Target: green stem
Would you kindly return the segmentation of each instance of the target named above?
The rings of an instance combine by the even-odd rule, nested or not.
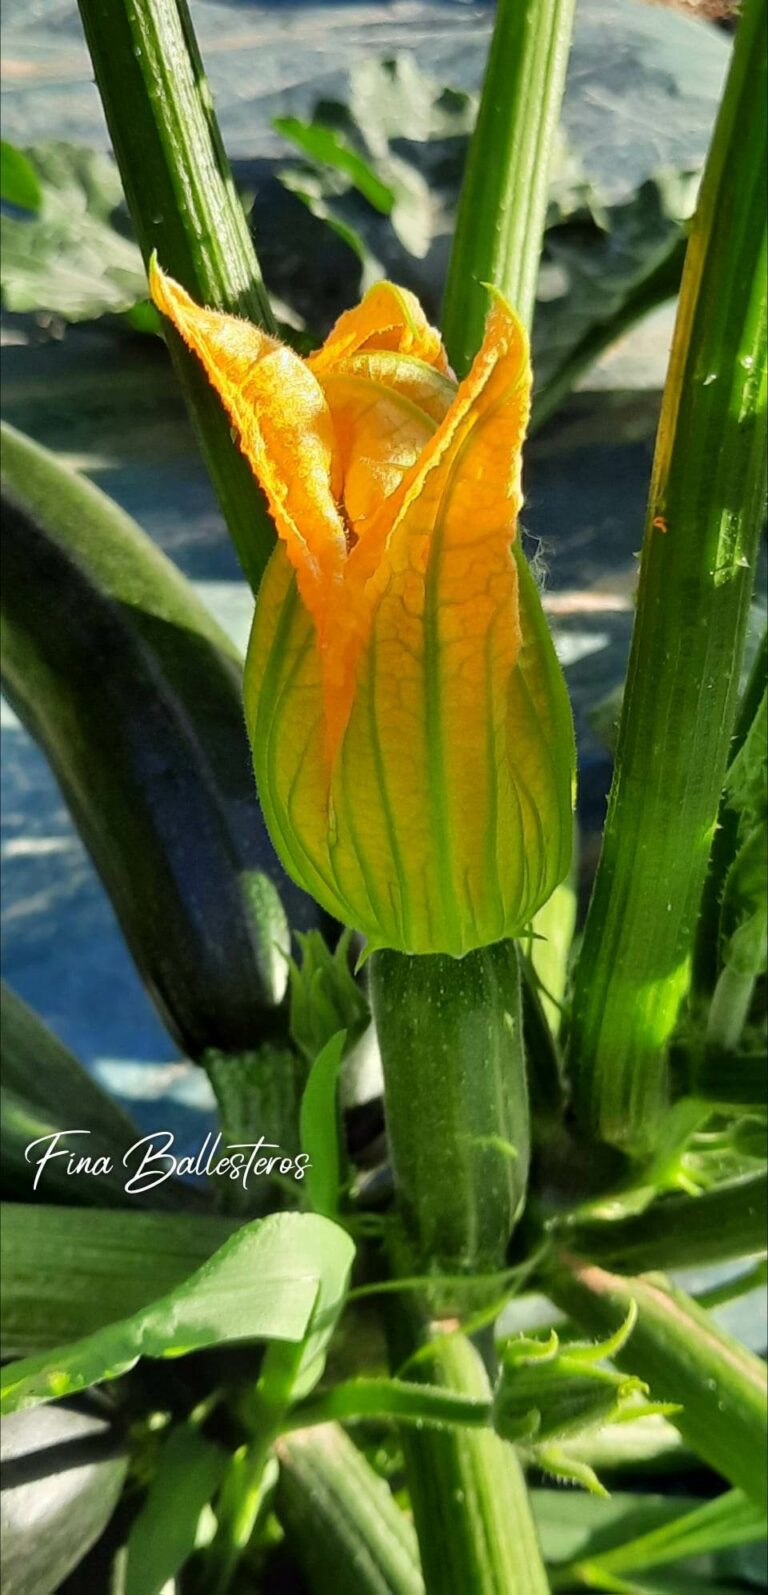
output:
[[[430,1388],[422,1383],[382,1377],[355,1379],[341,1383],[298,1408],[289,1421],[288,1428],[306,1428],[324,1424],[331,1420],[350,1421],[387,1417],[396,1418],[399,1422],[441,1428],[456,1425],[484,1428],[492,1422],[492,1405],[489,1399],[478,1400],[461,1392]]]
[[[714,838],[699,919],[693,965],[693,988],[698,998],[706,1000],[714,991],[719,967],[718,952],[721,906],[727,875],[738,850],[739,814],[729,801],[727,792],[721,799],[717,830]],[[768,631],[765,631],[756,655],[741,700],[729,750],[728,764],[730,768],[746,741],[758,713],[768,680]]]
[[[730,1547],[763,1542],[765,1535],[765,1514],[739,1491],[726,1491],[714,1499],[706,1502],[649,1531],[611,1549],[598,1552],[558,1569],[553,1583],[555,1588],[573,1589],[574,1585],[600,1589],[629,1589],[638,1587],[612,1582],[623,1576],[670,1564],[676,1561],[721,1552]]]
[[[674,298],[679,289],[685,254],[685,241],[677,240],[669,247],[669,252],[605,320],[594,323],[569,351],[544,384],[534,389],[530,429],[531,434],[545,423],[572,391],[581,376],[595,365],[600,356],[654,309]]]
[[[407,1426],[402,1435],[411,1502],[418,1536],[427,1595],[455,1595],[458,1590],[476,1595],[547,1595],[548,1585],[535,1530],[525,1480],[514,1449],[489,1428],[474,1430],[456,1427],[438,1433]],[[485,1368],[476,1350],[464,1336],[453,1333],[432,1339],[429,1357],[412,1365],[422,1379],[483,1403],[489,1401],[490,1391]]]
[[[229,169],[185,0],[80,0],[80,13],[132,219],[145,262],[155,249],[163,267],[205,305],[244,316],[273,329],[273,318],[246,221]],[[228,420],[198,365],[175,334],[168,334],[171,353],[210,474],[247,579],[257,587],[275,539],[262,496],[230,432]]]
[[[503,291],[527,326],[531,323],[546,212],[551,145],[560,112],[573,21],[573,0],[499,0],[477,122],[469,150],[443,307],[443,329],[449,356],[459,376],[465,373],[480,344],[489,301],[488,283]]]
[[[424,1595],[416,1538],[409,1518],[399,1509],[385,1481],[378,1476],[343,1430],[333,1423],[281,1435],[276,1447],[280,1470],[276,1499],[277,1515],[314,1595]]]
[[[632,1300],[639,1308],[635,1328],[615,1360],[620,1368],[649,1382],[652,1398],[678,1403],[680,1409],[669,1417],[692,1449],[724,1477],[763,1507],[768,1479],[768,1409],[765,1365],[744,1347],[723,1332],[697,1304],[656,1275],[626,1278],[563,1254],[560,1268],[555,1270],[545,1286],[552,1300],[593,1335],[616,1329],[624,1322]]]
[[[696,1301],[699,1306],[709,1311],[724,1305],[728,1305],[741,1297],[765,1288],[768,1281],[768,1259],[764,1258],[735,1277],[696,1294]]]
[[[577,1219],[552,1226],[552,1233],[558,1244],[608,1266],[632,1271],[683,1268],[740,1258],[765,1249],[768,1176],[762,1170],[694,1196],[672,1195],[650,1205],[644,1212],[617,1219]]]
[[[227,1595],[240,1563],[267,1504],[276,1475],[273,1447],[285,1418],[285,1406],[266,1399],[260,1386],[249,1395],[248,1420],[254,1431],[253,1440],[233,1455],[217,1504],[217,1527],[215,1535],[203,1553],[200,1584],[206,1595]]]
[[[730,1047],[721,1049],[709,1044],[698,1058],[694,1058],[689,1085],[691,1092],[701,1100],[714,1103],[721,1107],[738,1106],[764,1111],[766,1096],[766,1060],[764,1047],[757,1045],[753,1050],[735,1051]]]
[[[387,1129],[404,1244],[400,1273],[440,1274],[487,1272],[503,1267],[510,1234],[524,1201],[529,1158],[529,1117],[523,1046],[519,962],[514,943],[501,943],[456,960],[443,955],[411,957],[392,952],[377,952],[370,959],[371,995],[384,1073]]]
[[[391,1248],[398,1273],[423,1272],[435,1281],[425,1292],[438,1314],[454,1309],[457,1298],[438,1282],[437,1274],[475,1273],[501,1267],[512,1228],[524,1200],[529,1154],[529,1129],[518,954],[508,942],[455,960],[441,956],[413,958],[390,952],[375,952],[370,961],[371,995],[384,1073],[386,1118],[401,1234]],[[419,1432],[408,1423],[402,1430],[407,1472],[428,1595],[453,1595],[458,1588],[482,1595],[539,1595],[547,1586],[532,1524],[524,1482],[513,1450],[488,1429]],[[432,1327],[399,1305],[394,1310],[394,1365],[420,1351],[406,1371],[410,1377],[469,1399],[471,1412],[481,1411],[490,1394],[484,1367],[472,1345],[462,1335],[441,1336],[432,1344]]]
[[[708,1047],[716,1048],[728,1053],[736,1052],[749,1014],[756,982],[755,974],[745,973],[727,964],[719,974],[713,995],[708,1018],[706,1039]]]
[[[694,932],[727,761],[763,506],[766,465],[761,420],[765,404],[766,117],[765,0],[748,0],[740,26],[688,249],[670,368],[662,408],[641,567],[638,606],[604,843],[575,979],[570,1065],[578,1120],[597,1135],[632,1152],[651,1148],[667,1095],[667,1047],[689,984]]]

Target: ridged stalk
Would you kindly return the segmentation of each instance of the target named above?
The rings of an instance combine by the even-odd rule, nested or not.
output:
[[[614,1330],[624,1322],[633,1300],[639,1309],[636,1325],[616,1359],[619,1367],[648,1381],[653,1398],[680,1404],[670,1419],[694,1451],[762,1508],[768,1485],[768,1406],[765,1364],[744,1347],[718,1328],[707,1312],[655,1274],[627,1279],[569,1256],[545,1286],[553,1301],[593,1335]]]
[[[273,319],[249,231],[227,161],[185,0],[79,0],[81,17],[132,219],[145,262],[156,249],[161,265],[200,302],[217,309],[238,314],[272,328]],[[211,478],[247,578],[256,589],[275,538],[261,494],[231,434],[227,417],[195,360],[169,330],[168,339],[175,366]]]
[[[560,111],[572,30],[573,0],[499,0],[476,128],[470,145],[446,287],[442,320],[444,336],[451,361],[459,376],[464,375],[481,342],[489,300],[488,284],[503,291],[527,326],[532,319],[547,202],[551,146]]]
[[[768,1210],[768,1175],[762,1170],[693,1195],[676,1194],[653,1204],[641,1213],[614,1220],[578,1219],[552,1227],[558,1242],[574,1252],[611,1267],[633,1271],[685,1268],[746,1257],[765,1251]]]
[[[411,1502],[418,1536],[427,1595],[457,1595],[458,1590],[476,1595],[548,1595],[549,1586],[540,1551],[524,1476],[513,1447],[499,1438],[490,1428],[479,1430],[458,1427],[435,1433],[408,1426],[401,1430]],[[407,1375],[480,1399],[489,1398],[488,1377],[478,1352],[464,1336],[451,1334],[435,1338],[430,1356],[412,1364]]]
[[[442,955],[411,957],[392,952],[375,952],[370,961],[371,994],[384,1074],[387,1131],[400,1219],[404,1234],[403,1273],[489,1273],[504,1266],[507,1244],[525,1196],[529,1157],[529,1114],[522,1035],[520,978],[517,951],[513,943],[500,943],[457,960]]]
[[[712,997],[716,985],[719,967],[719,934],[721,905],[727,876],[738,849],[739,813],[729,800],[731,794],[725,792],[721,801],[717,829],[710,857],[708,873],[703,895],[694,955],[692,986],[697,999],[703,1004]],[[765,631],[753,664],[741,701],[729,750],[729,768],[742,749],[759,711],[762,698],[768,686],[768,631]]]
[[[275,1507],[291,1547],[307,1577],[313,1595],[421,1595],[424,1589],[415,1534],[410,1520],[397,1505],[385,1481],[376,1474],[355,1445],[337,1424],[327,1424],[282,1435],[276,1447],[280,1471]]]
[[[765,410],[766,130],[765,0],[747,0],[690,239],[657,443],[642,559],[636,620],[603,848],[576,974],[570,1060],[578,1119],[598,1137],[633,1152],[651,1147],[667,1091],[667,1046],[688,988],[694,934],[728,755],[763,506],[766,469],[762,418]]]
[[[390,1249],[395,1273],[434,1275],[487,1272],[503,1265],[509,1236],[524,1200],[529,1156],[529,1127],[518,956],[514,944],[502,943],[456,960],[443,956],[413,958],[391,952],[375,952],[370,961],[371,995],[384,1073],[386,1122],[401,1233]],[[513,1451],[489,1431],[413,1432],[402,1429],[409,1484],[428,1595],[454,1595],[459,1588],[477,1595],[535,1595],[547,1587],[531,1523],[525,1486]],[[407,1362],[406,1377],[426,1380],[469,1396],[488,1397],[486,1372],[473,1346],[461,1336],[439,1337],[425,1360],[408,1361],[414,1349],[438,1329],[415,1314],[396,1318],[392,1366]],[[455,1310],[456,1298],[437,1281],[423,1298],[438,1319]]]

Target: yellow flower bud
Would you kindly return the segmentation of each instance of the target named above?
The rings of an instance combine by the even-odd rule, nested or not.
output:
[[[566,873],[571,851],[573,736],[568,700],[532,578],[516,539],[522,443],[528,419],[531,378],[526,334],[510,307],[497,296],[474,367],[460,386],[454,382],[440,339],[409,292],[381,282],[338,321],[322,348],[305,360],[253,325],[196,306],[185,291],[152,267],[152,297],[202,362],[239,432],[242,447],[265,493],[280,538],[258,594],[245,673],[245,705],[259,795],[275,846],[288,872],[334,915],[366,934],[370,946],[458,956],[521,931]]]

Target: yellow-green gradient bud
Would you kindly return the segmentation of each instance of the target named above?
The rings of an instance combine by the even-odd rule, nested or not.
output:
[[[411,294],[383,282],[337,322],[324,346],[306,361],[254,326],[195,306],[187,294],[153,269],[152,296],[201,360],[240,433],[242,446],[265,492],[280,538],[258,595],[246,668],[245,705],[260,799],[276,849],[289,873],[328,910],[366,935],[370,946],[457,956],[520,932],[568,870],[571,846],[574,750],[570,707],[534,584],[516,540],[522,444],[528,419],[531,382],[527,338],[512,309],[497,297],[472,371],[457,387],[440,341]]]

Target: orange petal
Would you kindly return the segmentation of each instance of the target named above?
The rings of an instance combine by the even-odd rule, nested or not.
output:
[[[340,316],[321,349],[309,357],[308,363],[315,372],[321,373],[333,368],[339,361],[363,350],[389,351],[414,356],[449,377],[450,369],[439,333],[428,322],[416,297],[408,291],[386,281],[373,285],[359,305]]]
[[[327,373],[321,373],[320,379],[326,389],[329,379],[342,376],[366,377],[370,380],[392,390],[417,407],[437,425],[443,420],[456,395],[456,382],[419,358],[381,350],[365,350],[340,361]]]
[[[335,490],[340,486],[338,467],[334,459],[334,428],[321,386],[297,354],[252,324],[224,314],[198,307],[184,289],[163,274],[154,262],[150,265],[150,290],[156,307],[169,318],[189,348],[197,355],[239,433],[242,448],[265,493],[280,537],[284,540],[304,600],[322,635],[329,589],[339,579],[346,555],[346,531],[335,502]]]
[[[423,410],[389,386],[373,381],[366,375],[347,371],[354,362],[344,362],[341,369],[323,375],[322,384],[334,423],[336,450],[342,473],[342,495],[347,516],[357,539],[365,534],[366,525],[399,486],[406,472],[413,467],[435,430],[434,422]],[[358,357],[359,371],[364,374],[368,357]]]
[[[525,336],[511,312],[501,303],[491,317],[483,350],[444,421],[348,558],[342,585],[334,594],[327,647],[321,651],[310,617],[298,598],[283,548],[276,550],[259,593],[245,675],[245,700],[259,790],[271,834],[286,866],[331,912],[364,932],[371,945],[463,956],[469,949],[519,934],[567,870],[570,846],[573,740],[568,700],[532,576],[513,535],[520,502],[520,451],[531,385]]]
[[[483,347],[444,421],[365,539],[352,550],[345,575],[345,615],[359,619],[354,652],[337,671],[338,691],[326,707],[338,751],[332,801],[342,811],[342,771],[360,770],[373,725],[380,750],[378,784],[383,797],[366,809],[368,845],[389,861],[390,880],[415,882],[435,939],[442,924],[448,945],[459,946],[466,931],[466,895],[476,892],[474,908],[483,937],[493,940],[490,903],[498,904],[498,935],[508,921],[499,900],[498,878],[503,870],[519,911],[526,907],[525,848],[519,844],[530,823],[522,812],[518,828],[497,823],[502,810],[520,808],[520,795],[515,789],[514,727],[509,725],[509,693],[521,643],[517,570],[511,551],[521,499],[520,464],[531,393],[527,337],[512,311],[501,301],[491,310]],[[401,945],[415,945],[406,898],[399,903]]]

